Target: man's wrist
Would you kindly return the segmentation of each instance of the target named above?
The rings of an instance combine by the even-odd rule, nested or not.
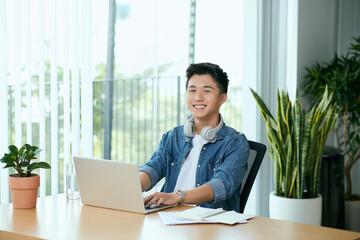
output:
[[[180,204],[181,202],[182,204],[185,200],[185,192],[181,190],[175,190],[175,193],[181,196]]]

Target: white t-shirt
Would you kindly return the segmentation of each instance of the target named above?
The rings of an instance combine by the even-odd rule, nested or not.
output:
[[[195,135],[192,140],[193,146],[193,147],[185,159],[180,170],[176,185],[174,190],[190,190],[195,188],[196,171],[201,150],[204,144],[208,143],[210,141],[205,140],[201,135]]]

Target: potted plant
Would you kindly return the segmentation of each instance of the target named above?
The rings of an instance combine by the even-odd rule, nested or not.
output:
[[[273,161],[274,167],[274,177],[275,191],[270,194],[270,217],[280,219],[304,223],[321,225],[321,206],[322,200],[318,193],[319,187],[321,160],[324,143],[329,132],[333,128],[336,116],[335,104],[331,103],[332,94],[329,95],[326,87],[321,102],[313,106],[310,112],[306,112],[302,109],[297,95],[294,104],[290,100],[288,94],[282,91],[281,95],[277,89],[277,114],[275,119],[266,105],[256,92],[251,89],[253,95],[260,109],[261,114],[265,121],[267,132],[267,136],[269,143],[269,154]],[[277,204],[280,209],[275,209]],[[313,205],[312,209],[309,205]]]
[[[352,190],[351,169],[360,158],[360,36],[351,46],[348,53],[344,56],[339,57],[336,53],[334,58],[327,62],[322,64],[316,63],[312,68],[306,68],[307,73],[304,79],[303,85],[305,92],[305,96],[312,97],[310,100],[312,104],[318,102],[321,96],[321,93],[328,85],[329,91],[333,92],[333,102],[337,102],[337,109],[340,113],[334,131],[337,141],[338,148],[342,149],[345,161],[344,164],[344,171],[346,183],[345,200],[345,229],[360,231],[360,196],[353,194]]]
[[[7,148],[9,149],[9,153],[5,153],[0,162],[7,164],[2,168],[13,168],[18,173],[10,174],[8,179],[9,181],[9,186],[11,194],[13,206],[14,208],[25,209],[32,208],[36,207],[37,194],[40,183],[40,176],[31,172],[38,168],[42,168],[47,169],[51,168],[49,164],[45,162],[35,162],[31,163],[32,160],[37,158],[35,157],[41,150],[37,146],[33,146],[26,144],[19,149],[15,145],[11,145]]]

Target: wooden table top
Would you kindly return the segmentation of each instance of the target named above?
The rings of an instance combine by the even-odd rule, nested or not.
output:
[[[204,239],[208,240],[215,239],[293,239],[356,239],[360,240],[360,233],[329,228],[277,220],[261,217],[255,217],[245,224],[237,224],[233,226],[221,224],[199,224],[168,226],[162,224],[160,217],[157,213],[145,215],[89,206],[84,205],[78,200],[68,201],[63,193],[59,195],[39,198],[36,208],[27,210],[13,209],[12,204],[8,204],[0,205],[0,239],[122,239],[168,239],[172,240],[179,239]],[[189,208],[188,206],[180,206],[163,211],[180,211]]]

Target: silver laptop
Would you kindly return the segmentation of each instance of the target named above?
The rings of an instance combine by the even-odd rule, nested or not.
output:
[[[145,208],[141,188],[137,165],[134,163],[128,163],[80,157],[73,157],[79,188],[80,195],[82,203],[88,205],[113,209],[145,214],[176,206],[176,205]]]

